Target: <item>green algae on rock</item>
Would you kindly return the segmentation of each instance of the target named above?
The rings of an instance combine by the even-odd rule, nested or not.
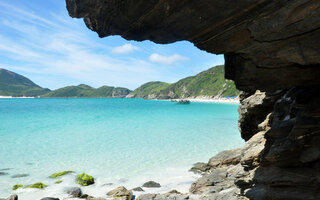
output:
[[[23,187],[23,185],[19,184],[17,184],[13,186],[12,189],[13,190],[17,190],[19,188]]]
[[[56,178],[67,174],[73,173],[73,171],[62,171],[64,172],[53,173],[53,174],[48,177],[52,178]]]
[[[33,188],[42,189],[48,186],[40,182],[37,182],[37,183],[30,185],[25,186],[25,188]]]
[[[94,178],[91,176],[85,173],[81,173],[83,174],[78,175],[76,181],[79,184],[83,186],[87,186],[93,184],[94,184]]]
[[[62,180],[59,180],[55,182],[55,184],[59,184],[62,183]]]

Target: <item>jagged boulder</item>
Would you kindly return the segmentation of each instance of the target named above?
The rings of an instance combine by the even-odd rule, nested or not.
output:
[[[131,200],[133,199],[133,195],[132,191],[127,190],[125,187],[121,186],[119,187],[114,189],[108,192],[107,195],[114,198],[114,199],[121,200]]]

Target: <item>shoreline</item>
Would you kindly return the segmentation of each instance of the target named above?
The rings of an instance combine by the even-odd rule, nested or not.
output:
[[[6,96],[0,96],[0,99],[32,99],[37,97],[20,97]]]
[[[170,99],[173,100],[187,100],[191,102],[195,102],[208,103],[231,103],[238,104],[240,103],[239,99],[235,99],[221,98],[183,98],[181,99]]]
[[[76,198],[66,192],[67,189],[74,188],[81,188],[82,194],[86,194],[96,198],[107,199],[111,198],[105,195],[107,192],[122,186],[133,192],[133,195],[138,196],[145,194],[155,193],[157,194],[170,192],[168,191],[176,190],[183,193],[188,193],[192,183],[202,176],[200,174],[196,174],[188,170],[193,166],[186,166],[175,168],[168,167],[163,172],[155,171],[148,171],[138,176],[132,177],[129,179],[125,178],[121,178],[116,181],[109,182],[98,176],[94,176],[96,182],[92,185],[86,186],[82,186],[76,183],[76,176],[81,172],[75,172],[53,179],[48,177],[51,173],[48,173],[47,179],[44,177],[37,182],[42,182],[48,186],[46,188],[40,189],[26,188],[22,187],[15,190],[10,189],[9,193],[1,194],[0,199],[10,195],[18,194],[19,198],[26,200],[30,200],[39,199],[50,196],[56,198],[68,200],[75,199],[81,199],[80,197]],[[152,187],[148,188],[142,186],[145,182],[154,181],[161,184],[161,187]],[[133,191],[132,189],[138,187],[142,187],[144,191]],[[57,184],[54,182],[61,179],[62,183]]]
[[[210,103],[229,103],[238,104],[240,103],[238,98],[183,98],[179,99],[144,99],[147,100],[159,100],[172,101],[187,100],[191,102]],[[89,98],[94,99],[115,99],[111,97],[40,97],[42,98],[34,97],[20,97],[4,96],[0,96],[0,99],[85,99]],[[134,99],[142,99],[140,98],[131,98]],[[119,98],[122,99],[128,99],[126,98]]]

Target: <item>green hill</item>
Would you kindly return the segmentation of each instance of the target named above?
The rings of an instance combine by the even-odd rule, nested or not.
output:
[[[150,82],[143,85],[135,90],[126,97],[130,98],[138,98],[155,99],[153,98],[162,99],[187,98],[204,97],[221,97],[236,96],[240,93],[236,88],[233,82],[224,78],[224,66],[217,66],[209,69],[200,73],[195,76],[192,76],[182,79],[175,83],[171,84],[160,82]]]
[[[149,82],[142,85],[138,88],[132,92],[126,97],[129,98],[144,98],[149,99],[156,98],[157,94],[159,94],[159,93],[170,85],[171,84],[163,82],[157,81],[153,82]]]
[[[23,76],[5,69],[0,68],[0,96],[9,96],[20,97],[24,96],[33,97],[41,95],[46,93],[50,91],[49,89],[45,89],[37,85],[27,78]]]
[[[84,84],[81,84],[77,86],[69,86],[58,89],[50,92],[41,96],[42,97],[68,97],[72,98],[81,97],[110,98],[122,98],[126,96],[131,92],[130,90],[126,88],[116,87],[103,86],[97,89]]]

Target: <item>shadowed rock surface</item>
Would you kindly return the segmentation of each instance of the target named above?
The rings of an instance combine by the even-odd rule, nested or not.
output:
[[[224,0],[203,0],[199,1],[187,0],[66,0],[69,13],[72,17],[83,18],[87,26],[101,37],[112,35],[120,35],[126,39],[139,41],[150,40],[159,43],[171,43],[176,41],[187,40],[193,43],[199,48],[208,52],[225,55],[225,77],[234,80],[237,88],[245,92],[240,96],[241,100],[239,126],[242,138],[247,141],[245,146],[229,159],[223,156],[207,170],[209,163],[195,166],[205,175],[192,185],[188,194],[145,194],[136,199],[208,199],[213,200],[218,199],[293,200],[320,199],[320,68],[320,1],[316,0]]]
[[[289,88],[293,86],[301,86],[319,84],[320,80],[319,64],[320,44],[320,2],[316,0],[243,0],[239,1],[227,0],[223,1],[217,0],[204,0],[200,1],[188,0],[135,0],[66,0],[69,13],[72,17],[83,18],[88,28],[98,33],[100,37],[112,35],[120,35],[126,39],[140,41],[148,39],[157,43],[171,43],[176,41],[187,40],[193,43],[200,49],[217,54],[225,54],[226,62],[226,77],[235,81],[238,88],[245,91],[266,90],[275,90],[281,88]]]

